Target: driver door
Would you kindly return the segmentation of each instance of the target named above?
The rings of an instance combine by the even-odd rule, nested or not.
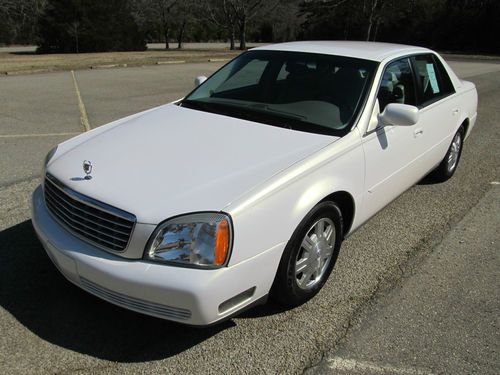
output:
[[[423,132],[421,121],[413,126],[381,126],[364,136],[362,142],[365,154],[365,187],[363,204],[367,219],[373,215],[420,179],[424,172],[420,157],[423,151],[424,143],[422,139]],[[380,85],[377,97],[376,112],[378,105],[380,114],[389,103],[399,103],[417,106],[416,89],[410,58],[402,58],[388,64],[385,68]]]

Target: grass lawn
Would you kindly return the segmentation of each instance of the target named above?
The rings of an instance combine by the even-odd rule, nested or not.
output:
[[[241,51],[231,51],[227,49],[223,49],[177,50],[173,49],[171,50],[151,50],[139,52],[113,52],[93,53],[71,54],[38,54],[18,52],[18,53],[0,52],[0,74],[20,74],[53,71],[76,70],[80,69],[99,68],[118,66],[133,66],[148,65],[181,62],[205,62],[211,60],[228,60],[238,55]]]

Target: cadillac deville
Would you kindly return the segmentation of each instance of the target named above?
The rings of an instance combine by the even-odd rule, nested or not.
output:
[[[449,179],[457,169],[463,146],[476,121],[477,95],[474,84],[459,79],[440,55],[428,49],[402,45],[362,42],[294,42],[255,48],[238,56],[208,78],[198,76],[195,89],[182,99],[99,127],[58,145],[48,153],[43,165],[42,184],[33,192],[32,223],[50,259],[68,280],[104,300],[141,313],[191,325],[211,325],[270,298],[291,307],[307,302],[323,287],[333,269],[343,240],[391,201],[427,175],[440,182]]]

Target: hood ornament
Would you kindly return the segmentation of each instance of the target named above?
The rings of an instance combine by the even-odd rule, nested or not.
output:
[[[91,161],[85,160],[83,162],[83,170],[86,175],[83,179],[88,180],[92,179],[91,173],[93,168]]]

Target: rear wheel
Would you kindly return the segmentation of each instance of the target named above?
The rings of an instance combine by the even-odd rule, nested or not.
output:
[[[463,145],[464,136],[465,132],[463,126],[461,126],[456,133],[448,150],[444,158],[436,169],[431,173],[431,177],[435,180],[439,182],[443,182],[451,178],[455,172],[459,163],[462,151]]]
[[[334,202],[324,202],[317,205],[303,220],[293,234],[284,251],[271,292],[271,298],[287,306],[297,306],[307,301],[317,294],[324,285],[334,266],[340,249],[343,228],[341,211]]]

